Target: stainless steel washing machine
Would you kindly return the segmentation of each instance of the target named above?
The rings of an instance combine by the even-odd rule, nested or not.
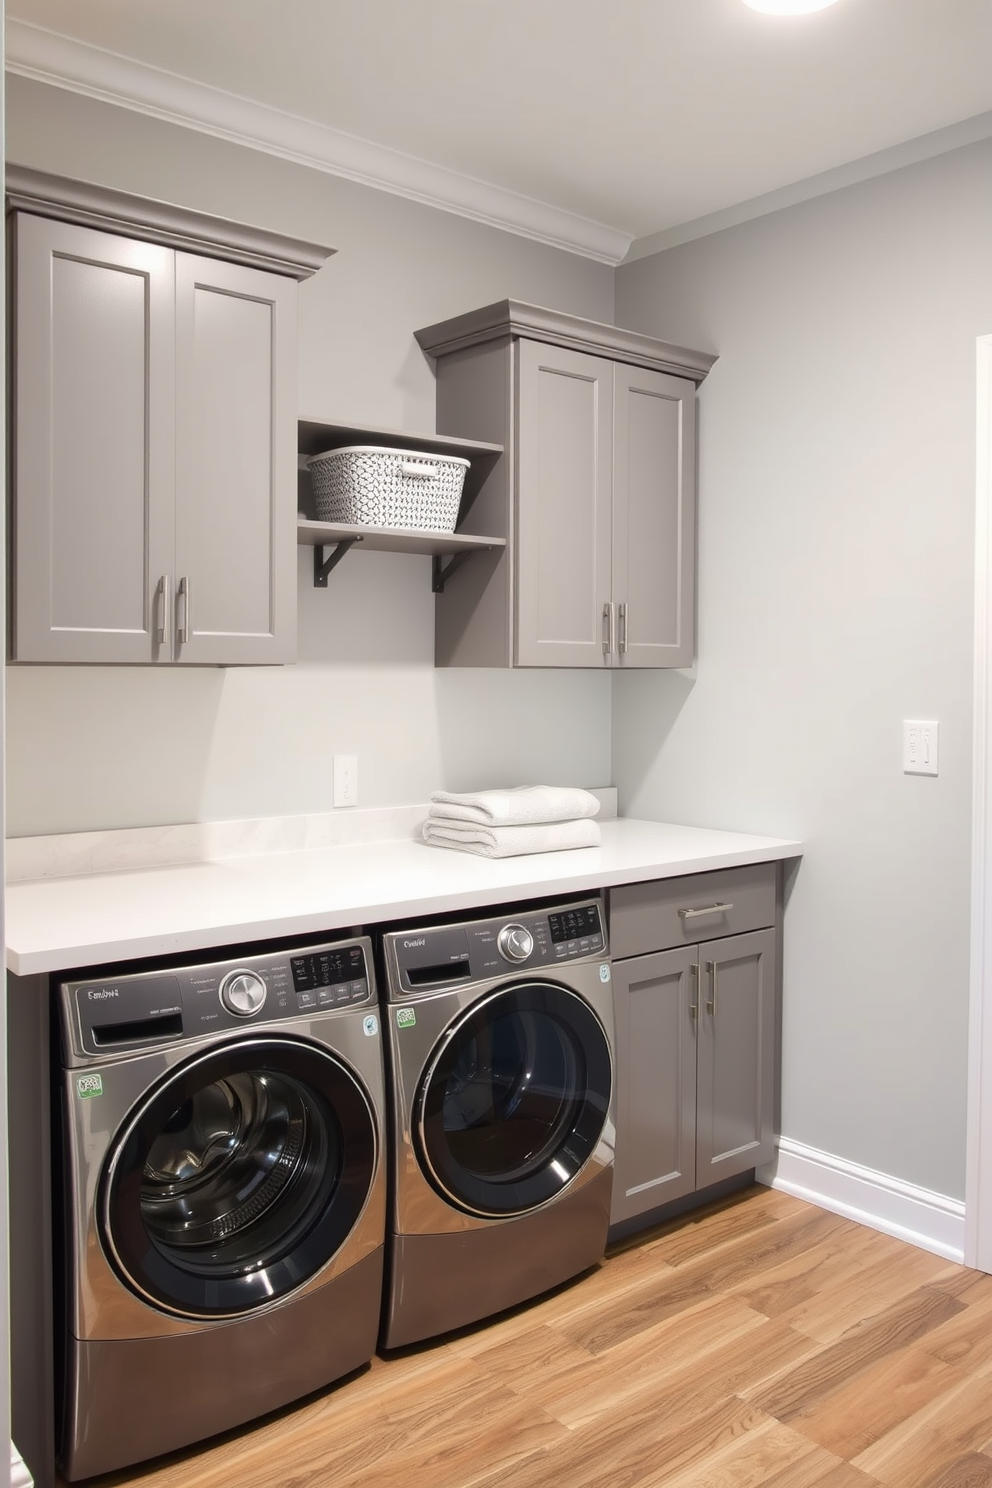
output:
[[[382,1046],[370,943],[362,937],[239,959],[64,983],[57,992],[61,1024],[65,1298],[61,1388],[61,1468],[69,1480],[111,1471],[256,1418],[330,1382],[367,1362],[375,1352],[381,1304],[386,1197]]]
[[[610,964],[601,901],[593,898],[580,903],[412,930],[391,931],[383,937],[387,1055],[391,1069],[392,1186],[389,1279],[381,1342],[386,1349],[401,1346],[463,1326],[542,1293],[596,1263],[604,1253],[609,1222],[614,1144],[613,1008]]]

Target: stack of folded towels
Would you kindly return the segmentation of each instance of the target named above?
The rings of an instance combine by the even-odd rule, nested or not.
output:
[[[598,798],[586,790],[568,787],[534,786],[460,794],[437,792],[430,797],[429,815],[423,826],[423,839],[434,845],[462,850],[493,858],[598,846],[601,840],[599,825],[591,819],[600,810]]]

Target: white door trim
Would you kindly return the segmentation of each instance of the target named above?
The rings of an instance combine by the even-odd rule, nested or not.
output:
[[[992,958],[992,758],[990,754],[992,689],[992,636],[990,607],[992,483],[992,334],[977,338],[977,416],[975,540],[975,635],[974,652],[971,953],[969,1017],[965,1264],[992,1273]]]

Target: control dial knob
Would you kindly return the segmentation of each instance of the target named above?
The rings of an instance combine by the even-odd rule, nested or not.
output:
[[[238,970],[228,973],[223,979],[220,986],[220,999],[223,1006],[231,1013],[241,1017],[250,1017],[259,1011],[266,1001],[267,989],[264,980],[254,972],[249,970]]]
[[[530,957],[534,949],[533,936],[527,928],[521,924],[509,923],[500,930],[497,941],[497,946],[504,959],[514,962],[524,962]]]

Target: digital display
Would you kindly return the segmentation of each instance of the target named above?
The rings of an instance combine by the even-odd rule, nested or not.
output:
[[[347,982],[365,979],[367,974],[362,946],[349,946],[339,949],[332,948],[290,957],[294,987],[298,993]]]
[[[590,905],[551,914],[548,918],[553,944],[599,935],[601,930],[598,906]]]

